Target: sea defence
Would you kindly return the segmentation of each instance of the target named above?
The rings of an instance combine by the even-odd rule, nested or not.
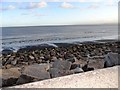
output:
[[[87,42],[75,44],[71,44],[63,43],[55,44],[59,47],[46,47],[46,45],[44,46],[36,46],[26,47],[17,51],[18,52],[12,52],[8,54],[6,54],[4,53],[0,58],[1,58],[0,77],[2,81],[0,85],[2,85],[0,87],[9,87],[26,84],[29,83],[37,82],[47,80],[54,79],[54,78],[66,76],[74,74],[75,75],[79,73],[83,73],[83,74],[90,71],[97,70],[105,68],[112,67],[118,65],[120,65],[119,58],[120,54],[117,53],[119,53],[118,48],[120,44],[116,41],[111,42],[103,42],[99,41],[101,42]],[[81,78],[79,81],[81,82]],[[86,80],[89,79],[88,77]],[[82,78],[84,77],[79,77]]]
[[[13,88],[11,89],[16,88],[118,88],[119,84],[118,86],[119,82],[118,84],[118,78],[119,70],[120,66],[115,66],[113,67],[112,67],[96,70],[83,73],[76,74],[60,77],[55,78],[41,81],[25,84],[11,87],[8,87],[8,89]]]

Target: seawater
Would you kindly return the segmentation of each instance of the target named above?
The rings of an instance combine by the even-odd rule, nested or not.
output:
[[[13,48],[15,50],[20,49],[18,48],[23,47],[32,45],[47,44],[56,46],[52,43],[72,43],[77,42],[92,41],[96,40],[111,39],[117,39],[118,35],[118,26],[116,25],[67,25],[65,26],[35,26],[17,27],[2,27],[2,39],[1,37],[2,43],[2,49],[4,49],[9,48],[9,49]]]

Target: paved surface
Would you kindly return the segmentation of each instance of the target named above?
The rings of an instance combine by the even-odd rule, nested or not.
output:
[[[104,69],[97,70],[84,73],[77,74],[61,77],[47,80],[35,82],[27,84],[11,87],[12,88],[118,88],[118,66],[115,66],[115,67]]]

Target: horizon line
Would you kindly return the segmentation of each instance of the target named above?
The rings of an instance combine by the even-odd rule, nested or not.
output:
[[[44,25],[24,25],[12,26],[0,26],[1,28],[4,27],[32,27],[45,26],[75,26],[84,25],[82,26],[87,25],[92,25],[90,26],[95,25],[118,25],[118,23],[102,23],[100,24],[50,24],[46,25],[48,24]]]

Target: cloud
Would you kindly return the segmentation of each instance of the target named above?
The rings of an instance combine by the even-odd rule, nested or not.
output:
[[[35,2],[30,2],[29,5],[28,5],[24,7],[20,7],[20,9],[32,9],[39,8],[43,8],[47,7],[47,3],[44,1],[40,1],[42,2],[33,3]]]
[[[60,7],[63,8],[67,9],[76,8],[76,7],[69,3],[65,2],[63,2]]]
[[[0,11],[13,10],[17,7],[14,7],[16,6],[10,5],[6,7],[2,7],[1,6]]]
[[[3,0],[0,0],[1,3]]]
[[[43,2],[38,3],[38,7],[42,8],[47,7],[47,3],[45,1],[41,1]]]
[[[46,2],[99,2],[104,0],[46,0]]]
[[[29,9],[30,9],[38,7],[37,6],[37,4],[32,2],[29,2],[31,3],[27,6],[25,7]]]
[[[104,2],[106,6],[114,6],[118,5],[118,2],[120,1],[116,0],[109,0],[108,2]]]
[[[93,4],[89,6],[88,9],[96,9],[100,7],[101,6],[97,4]]]
[[[21,14],[21,15],[26,16],[30,15],[39,17],[42,16],[47,16],[47,14],[42,14],[33,10],[31,13],[31,11],[29,12],[24,13],[26,12],[22,13]]]
[[[29,15],[31,13],[21,13],[21,15]]]
[[[111,0],[43,0],[41,1],[50,2],[110,2]],[[39,2],[41,0],[0,0],[0,1],[5,2]],[[120,0],[112,0],[113,1],[117,1],[118,2]]]
[[[47,16],[44,14],[37,13],[37,14],[34,15],[36,16]]]
[[[9,5],[8,8],[10,10],[12,10],[16,8],[15,6],[11,5]]]

